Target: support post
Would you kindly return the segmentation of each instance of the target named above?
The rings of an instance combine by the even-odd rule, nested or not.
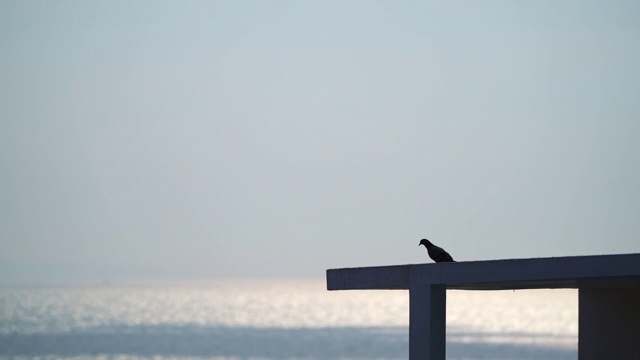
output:
[[[445,360],[446,336],[446,287],[443,285],[415,285],[410,287],[409,292],[410,302],[409,309],[410,313],[409,336],[409,360]]]
[[[614,359],[636,359],[640,351],[640,288],[579,288],[579,339],[578,356],[579,360]]]

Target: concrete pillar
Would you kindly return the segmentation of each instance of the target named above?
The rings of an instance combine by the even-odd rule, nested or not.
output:
[[[579,288],[579,347],[578,354],[579,360],[603,359],[632,360],[640,359],[640,288],[613,288],[609,289],[593,288]]]
[[[446,334],[446,287],[443,285],[423,285],[421,286],[412,286],[409,290],[409,308],[410,314],[409,337],[409,360],[445,360]]]

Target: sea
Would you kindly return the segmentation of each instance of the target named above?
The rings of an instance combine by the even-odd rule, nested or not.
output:
[[[312,280],[235,280],[107,282],[0,286],[0,359],[129,359],[133,360],[204,359],[228,360],[317,359],[408,359],[408,291],[398,290],[327,291],[324,279]],[[478,291],[447,290],[447,359],[577,359],[578,325],[578,295],[576,290]]]

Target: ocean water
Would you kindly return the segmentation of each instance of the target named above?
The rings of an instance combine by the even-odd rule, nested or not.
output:
[[[408,359],[408,291],[326,291],[324,280],[258,281],[141,282],[39,286],[4,286],[0,288],[0,359],[218,359]],[[577,335],[578,331],[577,290],[523,290],[489,292],[447,291],[447,359],[577,359]]]

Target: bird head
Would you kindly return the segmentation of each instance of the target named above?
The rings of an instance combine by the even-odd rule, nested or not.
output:
[[[420,245],[418,246],[423,245],[426,247],[430,246],[431,245],[432,245],[430,241],[426,239],[422,239],[419,244]]]

